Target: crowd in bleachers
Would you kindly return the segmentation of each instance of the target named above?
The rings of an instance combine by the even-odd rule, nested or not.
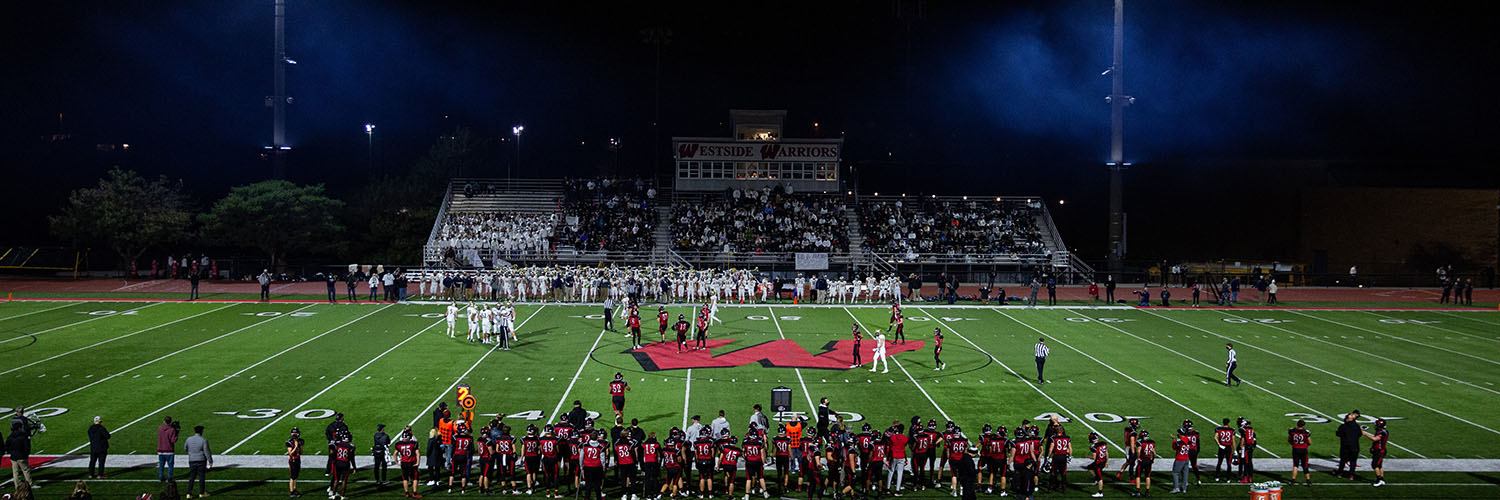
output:
[[[657,192],[653,185],[640,179],[585,178],[587,179],[564,179],[564,195],[560,205],[562,218],[556,229],[557,244],[570,246],[586,251],[649,251],[654,247],[653,234],[657,219],[654,204]]]
[[[843,204],[837,198],[823,195],[795,194],[778,189],[766,188],[759,190],[734,190],[725,194],[725,199],[709,203],[681,203],[676,206],[672,215],[674,247],[679,250],[701,251],[764,252],[842,252],[848,248],[846,223]]]
[[[446,213],[441,224],[435,242],[447,249],[463,250],[493,249],[507,255],[519,253],[543,253],[550,250],[550,241],[556,221],[556,215],[544,214],[530,215],[511,213],[474,212]]]
[[[1012,201],[946,200],[868,200],[863,204],[861,227],[865,236],[864,247],[879,253],[892,253],[915,259],[922,255],[945,254],[1041,254],[1047,251],[1036,223],[1036,212],[1029,206]]]

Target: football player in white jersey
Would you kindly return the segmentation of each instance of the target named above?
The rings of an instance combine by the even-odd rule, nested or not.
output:
[[[474,342],[478,336],[479,326],[479,315],[478,310],[474,304],[471,301],[466,308],[466,313],[468,329],[468,336],[467,338],[469,342]]]
[[[458,310],[456,303],[451,303],[447,306],[445,318],[446,318],[447,333],[450,338],[455,338],[455,329]]]

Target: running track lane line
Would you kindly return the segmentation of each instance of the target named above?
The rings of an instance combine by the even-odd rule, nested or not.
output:
[[[799,368],[794,368],[799,380],[799,383],[809,404],[809,408],[816,408],[817,406],[811,398],[810,393],[806,387],[805,382]],[[773,307],[767,306],[770,315],[781,339],[785,340],[786,338],[777,318],[777,314]]]
[[[1341,322],[1302,313],[1295,311],[1289,311],[1296,314],[1345,327],[1351,329],[1358,330],[1373,334],[1385,336],[1394,339],[1462,356],[1471,358],[1491,364],[1500,365],[1500,361],[1496,361],[1491,359],[1439,346],[1405,338],[1398,334],[1373,330],[1366,328]],[[1398,318],[1392,318],[1376,315],[1384,319],[1390,319],[1400,321],[1405,321]],[[1461,334],[1463,332],[1452,332]]]
[[[8,317],[0,318],[0,321],[10,320],[31,315],[50,311],[80,304],[80,302],[72,302],[70,303],[66,303],[60,306],[40,310]]]
[[[424,415],[428,415],[430,410],[437,405],[439,401],[456,387],[456,385],[466,377],[485,359],[498,348],[499,344],[492,344],[493,347],[485,352],[480,358],[451,384],[448,389],[439,394],[421,413],[410,422],[407,426],[415,425],[418,420]],[[524,320],[511,329],[512,332],[516,332],[542,310],[547,306],[543,304]]]
[[[57,330],[74,326],[102,319],[123,315],[128,312],[137,311],[157,305],[163,302],[152,302],[136,308],[107,315],[97,316],[80,321],[59,326],[36,332],[24,334],[4,340],[0,340],[0,344],[6,343],[29,337],[36,336]]]
[[[582,370],[585,368],[590,357],[605,334],[608,330],[602,328],[599,334],[589,350],[585,352],[581,363],[558,402],[553,411],[549,413],[543,423],[554,422],[562,406],[581,375]]]
[[[210,339],[178,350],[128,369],[121,371],[39,403],[31,406],[36,407],[54,401],[111,379],[121,376],[175,355],[258,326],[278,318],[289,316],[293,313],[298,312],[311,306],[311,304],[287,313],[272,317]]]
[[[1078,314],[1095,322],[1108,327],[1128,336],[1170,352],[1218,373],[1220,369],[1212,365],[1205,363],[1200,360],[1145,338],[1133,334],[1111,324],[1103,322],[1080,311],[1069,310],[1074,313]],[[1320,411],[1302,403],[1289,398],[1252,382],[1244,382],[1253,387],[1317,415],[1327,418],[1331,424],[1343,420],[1338,416],[1332,413]],[[1391,442],[1390,444],[1423,459],[1427,457],[1395,442]]]
[[[933,315],[924,309],[916,308],[922,313],[938,323],[985,355],[991,358],[1012,375],[1016,377],[1040,394],[1064,413],[1070,416],[1073,420],[1081,423],[1109,444],[1113,446],[1122,453],[1127,452],[1124,448],[1110,440],[1106,434],[1093,427],[1088,421],[1082,418],[1077,414],[1068,409],[1038,387],[1030,382],[1028,378],[1021,376],[1002,361],[994,356],[943,321],[937,316]]]
[[[1189,407],[1143,383],[1138,379],[1123,372],[1085,352],[1070,345],[1054,336],[1046,333],[1041,330],[1021,321],[998,309],[994,309],[993,311],[1033,331],[1050,339],[1067,348],[1079,353],[1114,372],[1187,411],[1197,416],[1207,422],[1213,422],[1213,419]],[[1274,458],[1283,458],[1267,448],[1263,450]]]
[[[153,326],[131,333],[112,338],[65,352],[40,360],[20,366],[1,372],[0,375],[4,375],[32,366],[70,354],[95,347],[142,333],[215,312],[222,311],[237,304],[230,304],[225,306]]]
[[[167,404],[122,426],[116,428],[113,432],[117,432],[153,416],[185,400],[189,399],[239,375],[299,347],[339,330],[390,307],[395,304],[387,304],[377,309],[294,345],[240,370],[230,375],[224,377],[175,401]],[[71,450],[66,454],[72,454],[91,445],[87,442]],[[272,320],[290,315],[285,314],[276,316]]]
[[[413,334],[402,341],[376,356],[344,376],[337,379],[327,387],[312,396],[292,409],[281,413],[278,417],[235,444],[224,450],[221,454],[228,454],[238,447],[276,424],[287,416],[297,412],[317,398],[358,373],[391,352],[445,321],[445,319],[441,318],[439,320]]]
[[[1255,345],[1195,326],[1175,320],[1148,310],[1141,309],[1142,312],[1222,338],[1230,342],[1235,342],[1289,361],[1344,380],[1380,393],[1387,396],[1465,423],[1499,435],[1499,431],[1451,414],[1425,405],[1388,392],[1349,378],[1297,360]]]
[[[1444,328],[1429,324],[1421,323],[1415,323],[1417,324],[1442,331],[1460,335],[1468,336],[1492,342],[1500,342],[1500,339],[1493,338],[1480,335],[1457,331]],[[1386,319],[1400,319],[1381,315],[1366,311],[1361,311],[1367,314]]]
[[[904,367],[899,360],[888,356],[887,359],[891,359],[895,361],[899,368],[919,390],[933,405],[945,419],[951,421],[951,417],[943,410],[920,384]],[[845,312],[851,316],[858,325],[859,323],[860,328],[868,332],[870,330],[865,327],[862,322],[845,307]]]
[[[1449,311],[1441,311],[1435,311],[1447,316],[1457,317],[1484,324],[1500,326],[1500,323],[1498,323],[1472,318],[1468,314],[1456,313]]]
[[[1290,331],[1283,328],[1275,328],[1289,334],[1305,336],[1312,340],[1349,350],[1408,368],[1474,388],[1495,394],[1500,396],[1500,391],[1491,389],[1466,381],[1432,371],[1413,365],[1357,349],[1326,341],[1304,333]],[[1372,334],[1412,342],[1395,335],[1371,330],[1313,316],[1308,316],[1352,329],[1368,332]],[[1269,326],[1275,326],[1271,324],[1260,323]],[[1448,349],[1437,348],[1448,352]],[[1455,351],[1451,351],[1460,354],[1465,354]],[[1494,363],[1493,361],[1485,360]]]

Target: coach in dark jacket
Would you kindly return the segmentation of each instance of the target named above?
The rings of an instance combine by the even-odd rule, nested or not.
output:
[[[964,449],[962,458],[950,464],[954,473],[958,480],[962,488],[962,500],[973,500],[976,498],[977,482],[977,470],[973,458],[967,449]]]
[[[574,429],[584,429],[588,416],[587,411],[582,408],[580,399],[573,402],[573,408],[566,416],[567,421]]]
[[[31,450],[30,436],[25,430],[24,426],[12,423],[11,434],[5,442],[4,451],[12,461],[13,473],[16,482],[23,480],[29,484],[34,484],[31,477],[29,461]]]
[[[105,461],[109,446],[110,432],[103,426],[101,417],[95,415],[92,426],[87,431],[90,444],[89,478],[104,478]]]
[[[1352,479],[1357,463],[1360,440],[1363,435],[1363,430],[1356,420],[1360,415],[1357,409],[1345,415],[1344,422],[1335,430],[1340,442],[1339,459],[1338,467],[1334,474],[1338,477],[1348,477]],[[1344,473],[1346,464],[1348,465],[1348,473]]]

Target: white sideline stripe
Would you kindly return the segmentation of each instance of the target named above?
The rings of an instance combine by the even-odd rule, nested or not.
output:
[[[1499,431],[1451,414],[1371,386],[1344,376],[1294,359],[1261,347],[1256,346],[1242,340],[1236,339],[1191,325],[1160,315],[1148,310],[1141,310],[1148,314],[1174,322],[1203,332],[1265,352],[1272,355],[1335,377],[1350,383],[1361,386],[1407,403],[1448,417],[1499,435]]]
[[[1200,360],[1145,338],[1133,334],[1111,324],[1096,321],[1100,324],[1104,325],[1119,332],[1177,355],[1217,372],[1219,368],[1205,363]],[[1244,381],[1250,386],[1295,405],[1315,414],[1325,417],[1332,423],[1341,421],[1337,415],[1327,412],[1317,410],[1307,405],[1270,390],[1251,381]],[[1420,458],[1426,459],[1427,457],[1395,442],[1391,442],[1390,444]],[[1072,311],[1079,314],[1084,314],[1077,311]]]
[[[888,359],[895,362],[900,370],[907,375],[909,379],[939,412],[947,420],[952,421],[951,417],[936,402],[921,385],[904,367],[899,360],[888,356]],[[863,330],[869,331],[855,315],[845,307],[844,309],[855,321],[860,327]],[[874,367],[874,361],[872,358],[872,370]]]
[[[1500,391],[1493,390],[1473,383],[1435,372],[1416,366],[1375,354],[1319,339],[1309,335],[1278,328],[1291,334],[1302,335],[1310,339],[1363,354],[1458,383],[1498,395],[1500,395]],[[1419,342],[1412,341],[1390,334],[1313,316],[1305,315],[1306,316],[1349,328],[1369,333],[1420,344]],[[1473,357],[1467,354],[1433,346],[1428,346],[1442,350]],[[1481,358],[1477,358],[1492,363],[1496,362]],[[1266,326],[1275,326],[1270,324]]]
[[[927,315],[972,346],[1001,365],[1005,370],[1025,383],[1034,390],[1040,394],[1064,413],[1070,416],[1073,420],[1081,423],[1093,432],[1098,434],[1100,438],[1123,453],[1127,450],[1110,440],[1105,433],[1100,432],[1087,421],[1044,392],[1036,385],[1031,383],[1029,379],[1021,375],[997,358],[937,317],[920,308],[916,308]]]
[[[122,315],[126,312],[137,311],[150,307],[161,304],[161,302],[153,302],[136,308],[100,316],[96,316],[76,322],[71,323],[59,326],[36,332],[28,333],[0,341],[0,344],[11,342],[24,338],[43,334],[61,329],[70,327],[98,320]]]
[[[996,309],[995,312],[1050,339],[1067,348],[1079,353],[1114,372],[1189,412],[1208,422],[1214,422],[1212,418],[1192,409],[1172,398],[1160,392],[1146,384],[1085,352],[1070,345],[1054,336],[1017,319],[1002,311]],[[1282,457],[1267,448],[1262,450],[1276,459]]]
[[[153,326],[127,334],[112,338],[65,352],[40,360],[10,369],[0,373],[0,375],[4,375],[70,354],[95,347],[159,328],[167,326],[183,321],[226,309],[238,304],[228,304],[228,305],[168,322]]]
[[[817,408],[812,399],[799,368],[793,368],[797,375],[800,385],[807,400],[809,409],[813,409]],[[767,308],[781,338],[785,341],[786,337],[777,318],[777,314],[773,308],[769,306]]]
[[[289,316],[291,312],[272,317],[241,328],[167,354],[130,368],[105,377],[85,385],[38,403],[32,405],[33,408],[59,399],[112,379],[129,373],[175,355],[238,333],[261,325],[274,319]],[[292,311],[297,312],[312,306],[310,304]]]
[[[278,417],[222,452],[227,454],[243,444],[276,424],[287,416],[296,413],[320,396],[369,366],[391,352],[445,321],[443,318],[424,328],[366,362],[346,375],[338,378],[332,383],[292,409],[286,412],[282,412]]]
[[[2,321],[19,318],[32,315],[72,306],[80,304],[83,302],[69,302],[71,303],[66,303],[60,306],[49,308],[8,317],[0,318],[0,321]]]
[[[752,303],[740,304],[721,302],[719,308],[746,308],[779,307],[817,309],[834,309],[847,308],[870,309],[889,309],[890,303],[854,304],[811,304],[803,303],[794,305],[789,302],[771,304],[763,303],[758,304]],[[1027,308],[1040,310],[1077,308],[1099,310],[1133,310],[1135,306],[1101,305],[1094,306],[1086,305],[1064,306],[1050,306],[1040,305]],[[602,307],[602,302],[555,302],[513,301],[517,305],[553,305],[561,307],[582,306],[593,308]],[[924,304],[919,307],[941,309],[990,309],[998,306],[973,304]],[[448,301],[432,301],[407,301],[402,304],[429,305],[448,305]],[[694,304],[686,303],[666,303],[667,307],[686,307]],[[903,304],[918,308],[918,304],[903,302]]]
[[[1448,316],[1457,317],[1489,325],[1500,326],[1500,323],[1497,323],[1468,317],[1472,315],[1464,314],[1456,314],[1451,311],[1434,311]]]
[[[430,410],[433,408],[466,377],[485,359],[499,347],[498,343],[492,345],[492,348],[488,350],[472,365],[450,385],[447,389],[442,392],[416,417],[411,421],[406,426],[412,426],[425,415],[429,415]],[[531,319],[543,309],[547,306],[543,305],[535,310],[528,317],[511,329],[512,332],[519,332],[520,327],[524,326]],[[447,302],[438,302],[437,304],[450,304]]]
[[[585,353],[578,369],[570,381],[568,386],[563,393],[553,411],[543,420],[543,424],[555,421],[562,406],[581,375],[582,370],[586,367],[589,359],[608,329],[602,329],[594,342],[591,346]]]
[[[1487,341],[1500,343],[1500,339],[1462,332],[1436,326],[1437,325],[1425,324],[1419,324],[1419,325],[1450,333],[1472,337]],[[1381,315],[1366,311],[1360,311],[1374,316],[1386,319],[1400,319]]]
[[[684,402],[682,416],[683,414],[683,422],[681,428],[686,429],[687,427],[689,403],[690,399],[690,391],[692,370],[690,367],[687,371],[685,381]]]
[[[372,315],[389,308],[392,304],[388,304],[384,306],[310,338],[267,357],[232,374],[224,377],[208,385],[117,428],[111,432],[117,432],[153,416],[181,402],[191,398],[239,375],[299,347],[339,330]],[[86,442],[69,451],[68,454],[72,454],[90,445]],[[290,315],[279,315],[267,321],[289,316]]]

